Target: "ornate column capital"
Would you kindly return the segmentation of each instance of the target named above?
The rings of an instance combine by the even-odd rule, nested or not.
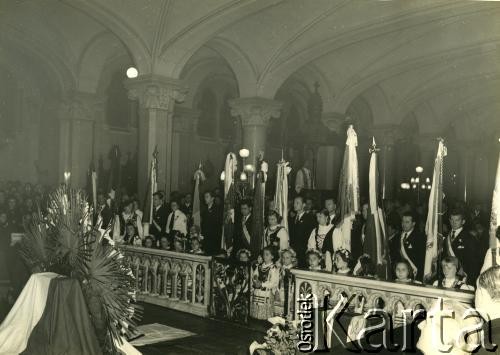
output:
[[[398,126],[396,125],[386,124],[388,125],[380,125],[372,127],[373,134],[375,137],[377,145],[382,146],[393,146],[400,137]]]
[[[128,90],[128,95],[130,99],[138,100],[142,108],[166,110],[172,112],[176,101],[181,102],[185,99],[188,89],[181,80],[164,77],[156,75],[145,75],[132,79],[128,79],[125,81],[125,85]]]
[[[95,121],[96,117],[96,109],[99,102],[97,97],[95,94],[79,92],[74,92],[64,97],[58,108],[58,115],[60,119],[67,120],[74,120]]]
[[[192,108],[176,105],[174,109],[174,115],[173,113],[174,119],[173,128],[174,132],[183,133],[193,133],[196,129],[196,125],[201,112],[198,110]]]
[[[339,134],[344,130],[347,117],[345,114],[336,112],[326,112],[322,114],[322,121],[323,123],[330,131],[335,132]]]
[[[242,98],[231,100],[229,102],[231,109],[231,115],[241,117],[243,127],[248,126],[267,126],[271,118],[278,118],[281,113],[282,103],[274,100],[258,97],[253,97],[249,98]]]

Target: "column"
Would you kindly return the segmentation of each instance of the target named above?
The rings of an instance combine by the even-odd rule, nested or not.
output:
[[[338,192],[340,172],[343,164],[343,156],[345,144],[345,129],[346,115],[338,112],[326,112],[322,114],[322,121],[332,134],[332,138],[331,145],[320,147],[318,153],[318,162],[322,162],[317,167],[316,177],[317,181],[317,187],[320,189],[324,189],[333,190],[336,195]],[[324,176],[324,182],[321,181],[321,176]]]
[[[92,159],[94,139],[94,128],[96,116],[96,95],[87,93],[75,92],[68,96],[59,107],[59,170],[58,179],[62,182],[66,171],[71,173],[70,181],[72,186],[82,188],[86,186],[87,180],[87,173]]]
[[[158,189],[164,190],[168,199],[172,188],[173,167],[172,163],[173,153],[173,111],[175,102],[184,100],[187,89],[180,80],[153,75],[144,75],[137,78],[126,80],[125,84],[129,91],[129,99],[138,100],[140,109],[138,147],[138,190],[140,199],[143,199],[147,186],[150,166],[153,155],[156,149],[158,153]]]
[[[195,136],[197,122],[200,114],[199,110],[176,105],[174,112],[174,120],[173,127],[174,131],[173,140],[173,165],[172,190],[177,190],[183,192],[191,192],[194,172],[197,167],[198,162],[192,161],[193,140]]]
[[[394,199],[398,190],[401,181],[397,181],[397,175],[395,167],[396,162],[395,145],[397,134],[397,127],[393,125],[386,125],[382,126],[378,126],[373,128],[374,133],[377,146],[380,149],[378,153],[378,167],[381,184],[382,197],[385,199]]]
[[[281,113],[282,103],[274,100],[258,97],[242,98],[229,101],[232,116],[240,116],[243,129],[243,147],[249,149],[250,155],[247,162],[255,166],[257,158],[260,152],[264,152],[267,138],[267,128],[270,119],[279,117]]]

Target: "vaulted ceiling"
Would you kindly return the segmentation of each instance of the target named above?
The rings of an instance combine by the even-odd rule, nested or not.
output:
[[[0,0],[0,67],[9,71],[21,82],[36,86],[42,95],[61,96],[72,90],[97,92],[103,70],[119,58],[121,63],[129,62],[136,65],[141,74],[153,73],[193,81],[202,69],[233,73],[241,96],[275,97],[280,88],[290,82],[289,78],[301,78],[309,85],[316,81],[320,82],[325,112],[345,113],[352,102],[360,95],[372,108],[374,124],[383,125],[398,124],[411,114],[415,116],[423,133],[437,133],[452,127],[466,140],[500,134],[500,3],[423,0],[415,1],[279,0]]]

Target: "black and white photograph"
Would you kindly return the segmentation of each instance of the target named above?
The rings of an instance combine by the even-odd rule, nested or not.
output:
[[[446,0],[0,0],[0,355],[293,355],[318,353],[345,354],[500,355],[500,1]]]

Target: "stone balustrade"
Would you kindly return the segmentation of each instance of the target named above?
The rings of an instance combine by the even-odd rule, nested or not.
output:
[[[208,316],[209,312],[210,297],[211,257],[198,255],[138,247],[124,246],[123,250],[136,279],[137,300],[201,316]]]
[[[293,269],[292,272],[295,276],[295,298],[296,300],[302,295],[310,293],[318,297],[318,300],[322,300],[325,295],[329,294],[331,300],[335,301],[339,300],[341,293],[348,297],[353,295],[360,296],[364,296],[366,301],[364,312],[369,308],[374,308],[383,309],[391,314],[397,314],[403,309],[430,309],[431,305],[439,298],[450,299],[469,305],[473,304],[474,296],[474,292],[457,291],[429,286],[397,283],[357,277],[337,275],[333,274],[303,270]]]

